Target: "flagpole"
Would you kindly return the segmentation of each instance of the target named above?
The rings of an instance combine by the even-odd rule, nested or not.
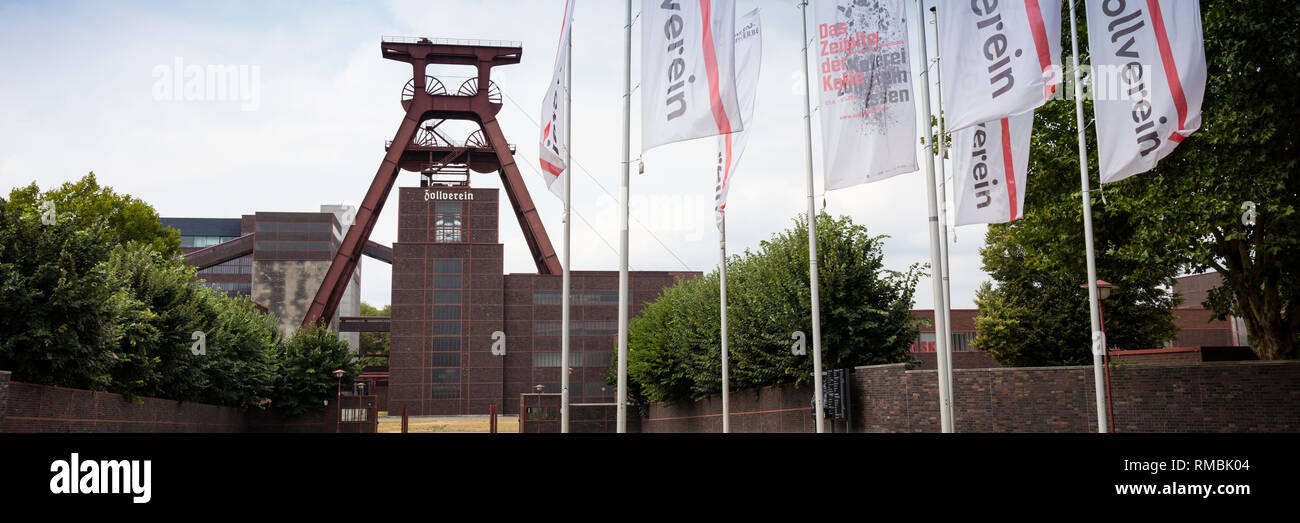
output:
[[[948,237],[948,224],[946,212],[946,177],[944,160],[947,156],[947,150],[945,133],[941,75],[942,48],[939,44],[940,33],[938,26],[937,10],[933,5],[929,10],[934,13],[936,40],[936,47],[940,50],[936,56],[935,80],[938,106],[937,120],[939,124],[938,150],[939,154],[938,173],[938,200],[941,235],[942,281],[944,301],[943,308],[945,331],[943,335],[948,344],[947,349],[943,355],[947,362],[948,373],[944,378],[949,385],[947,401],[949,417],[953,418],[952,410],[954,401],[952,351],[950,264]]]
[[[571,159],[571,138],[572,112],[571,93],[572,77],[571,73],[572,55],[572,25],[568,28],[570,36],[567,43],[565,74],[565,132],[564,163],[566,171],[564,182],[563,242],[564,260],[562,283],[562,322],[561,333],[562,337],[561,366],[561,433],[568,433],[570,425],[570,337],[571,277],[570,268],[571,252],[570,229],[572,164]],[[570,20],[566,19],[565,24],[571,24]]]
[[[807,70],[809,61],[808,52],[807,17],[806,12],[808,1],[804,0],[801,4],[803,37],[802,41],[805,77],[804,88],[805,101],[803,107],[805,126],[805,146],[808,206],[809,266],[810,273],[811,317],[813,344],[813,367],[816,432],[823,433],[825,429],[824,412],[824,399],[822,369],[820,311],[819,300],[819,280],[817,256],[816,219],[812,153],[809,76]]]
[[[719,248],[721,253],[720,274],[721,336],[721,365],[722,387],[722,433],[729,433],[729,373],[728,338],[728,326],[727,274],[726,231],[725,212],[721,216]]]
[[[1089,308],[1093,344],[1092,346],[1098,433],[1106,433],[1110,431],[1107,419],[1107,393],[1104,382],[1105,365],[1103,359],[1105,348],[1105,333],[1100,329],[1099,306],[1090,195],[1090,185],[1083,103],[1081,73],[1078,54],[1076,9],[1074,2],[1070,2],[1072,53],[1072,59],[1074,70],[1076,112],[1082,193],[1081,194],[1085,240],[1086,263],[1088,276]]]
[[[627,0],[625,18],[624,84],[623,117],[622,170],[620,201],[620,243],[618,345],[617,396],[617,433],[627,433],[627,379],[629,288],[628,273],[628,245],[630,154],[631,77],[632,2],[632,0]]]
[[[926,174],[931,247],[933,292],[935,305],[936,345],[938,370],[937,374],[940,402],[940,422],[942,432],[947,433],[953,432],[951,396],[948,378],[950,374],[948,362],[946,356],[949,342],[945,335],[947,331],[947,319],[941,312],[945,302],[943,287],[941,247],[935,177],[934,156],[928,150],[924,156],[926,163]],[[927,147],[934,142],[933,129],[928,120],[931,113],[928,70],[926,62],[927,56],[922,0],[915,0],[917,11],[916,23],[920,46],[923,81],[923,87],[918,90],[921,94],[923,114],[927,116],[925,125],[926,141]]]

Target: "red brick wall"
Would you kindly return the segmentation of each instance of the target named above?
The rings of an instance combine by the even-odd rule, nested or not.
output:
[[[1250,361],[1131,365],[1111,368],[1111,388],[1115,432],[1300,432],[1300,361],[1272,362]],[[1061,367],[958,369],[954,371],[954,414],[957,432],[1096,432],[1096,412],[1092,366]],[[906,363],[855,368],[852,378],[853,432],[938,432],[937,382],[935,370],[907,370]],[[810,406],[811,388],[786,385],[731,393],[732,432],[814,432]],[[721,403],[718,395],[679,405],[652,404],[647,418],[641,420],[641,432],[721,433]]]
[[[285,419],[269,413],[206,404],[142,397],[135,403],[118,394],[9,381],[9,372],[0,372],[0,432],[80,432],[103,433],[136,432],[320,432],[324,430],[323,417],[317,416]]]
[[[1113,414],[1116,432],[1295,432],[1300,428],[1300,362],[1217,362],[1189,364],[1161,364],[1122,366],[1111,369]],[[970,369],[954,371],[954,415],[958,432],[1089,432],[1097,430],[1091,366],[1000,369]],[[934,432],[939,430],[936,371],[907,370],[900,364],[856,368],[853,376],[855,431],[878,432]]]
[[[760,432],[769,433],[792,432],[815,432],[815,422],[810,404],[812,386],[807,385],[797,388],[791,383],[755,390],[735,391],[730,394],[731,432]],[[640,422],[641,433],[721,433],[721,394],[692,402],[674,405],[654,404],[649,407],[649,415]]]
[[[984,351],[957,351],[952,353],[953,369],[982,368],[999,368],[1000,364]],[[921,362],[916,368],[922,370],[937,370],[937,352],[914,352],[909,355]]]

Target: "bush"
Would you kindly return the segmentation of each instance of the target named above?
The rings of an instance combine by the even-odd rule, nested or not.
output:
[[[277,352],[278,369],[273,396],[273,405],[277,411],[290,416],[324,411],[324,401],[334,400],[339,382],[332,372],[338,369],[344,370],[343,382],[349,382],[360,373],[360,366],[351,355],[346,341],[342,340],[336,333],[323,328],[312,327],[298,330]]]

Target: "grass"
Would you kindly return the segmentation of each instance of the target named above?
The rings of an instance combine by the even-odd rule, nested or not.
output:
[[[480,433],[489,433],[489,420],[485,417],[422,417],[409,419],[408,432],[417,433],[461,432]],[[378,433],[401,433],[401,417],[381,417],[378,426]],[[518,416],[499,416],[498,421],[498,433],[513,433],[518,432]]]

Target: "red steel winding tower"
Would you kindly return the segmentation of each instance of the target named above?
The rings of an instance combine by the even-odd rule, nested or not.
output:
[[[356,214],[354,223],[347,232],[303,321],[302,326],[317,324],[334,316],[351,274],[355,269],[383,207],[401,170],[422,173],[425,185],[434,180],[446,181],[448,177],[466,185],[471,171],[481,173],[498,172],[540,274],[548,275],[561,274],[561,266],[522,178],[511,149],[496,118],[502,107],[501,92],[491,80],[492,67],[520,63],[522,52],[521,42],[385,37],[381,41],[382,56],[387,59],[410,63],[413,77],[402,90],[401,102],[406,113],[392,141]],[[477,76],[466,80],[452,93],[436,78],[425,74],[429,64],[467,65],[476,67]],[[437,128],[447,120],[473,121],[480,127],[461,144],[450,140]]]

